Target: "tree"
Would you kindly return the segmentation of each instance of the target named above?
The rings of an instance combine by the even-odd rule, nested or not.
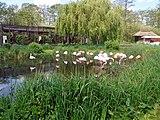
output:
[[[128,20],[130,15],[130,11],[129,8],[133,6],[134,6],[134,4],[135,0],[115,0],[114,2],[115,4],[119,4],[123,6],[124,11],[123,15],[124,13],[124,27],[125,35],[125,39],[128,40],[127,35],[127,30],[128,24],[130,24]]]
[[[14,25],[15,24],[16,14],[17,10],[18,12],[18,6],[16,5],[9,5],[9,7],[7,9],[6,19],[6,23],[9,24]]]
[[[157,23],[158,21],[157,26],[159,29],[160,27],[160,3],[156,6],[158,6],[157,11],[158,15],[157,13],[158,19]]]
[[[52,6],[48,8],[49,20],[49,24],[53,24],[52,23],[54,24],[55,23],[58,16],[59,10],[61,6],[62,8],[62,5],[60,4],[54,4],[56,5],[52,5]]]
[[[7,11],[6,13],[7,8],[7,4],[3,2],[0,2],[0,23],[5,23],[6,17]]]
[[[76,35],[80,38],[81,42],[86,38],[92,39],[94,44],[102,44],[107,40],[122,40],[123,36],[123,21],[120,13],[118,12],[122,11],[120,7],[118,6],[112,6],[110,0],[84,0],[82,1],[76,2],[72,2],[66,5],[65,5],[60,9],[56,23],[56,33],[59,34],[65,35],[69,34]]]
[[[22,6],[20,10],[18,10],[18,12],[16,14],[16,24],[19,25],[28,25],[26,26],[31,25],[38,25],[41,21],[42,19],[40,11],[40,8],[36,5],[28,3],[24,3],[23,5],[22,3]]]

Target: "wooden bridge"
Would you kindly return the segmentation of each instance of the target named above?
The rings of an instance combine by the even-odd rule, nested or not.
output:
[[[38,26],[23,26],[11,25],[1,24],[0,27],[0,45],[1,45],[6,42],[4,41],[6,40],[10,43],[16,43],[15,38],[15,37],[17,33],[20,34],[30,35],[31,34],[37,34],[39,36],[51,33],[52,34],[54,34],[55,28],[55,27]],[[7,33],[8,35],[7,37],[4,33]]]

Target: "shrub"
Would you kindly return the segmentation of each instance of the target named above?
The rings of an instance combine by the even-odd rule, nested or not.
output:
[[[110,41],[106,41],[105,44],[106,49],[113,50],[119,50],[119,42],[115,40],[111,41],[113,40],[108,40]]]
[[[29,51],[33,53],[42,53],[43,51],[43,47],[39,44],[35,42],[33,42],[29,44],[28,47]]]
[[[2,45],[4,46],[2,47],[9,49],[11,48],[11,44],[10,43],[6,43]]]
[[[43,46],[43,49],[48,50],[46,49],[51,49],[55,48],[51,45],[47,43],[46,42]]]
[[[24,45],[27,39],[27,36],[18,34],[17,36],[16,34],[16,42],[19,44]]]
[[[44,35],[43,38],[45,42],[52,42],[50,36],[46,35]]]

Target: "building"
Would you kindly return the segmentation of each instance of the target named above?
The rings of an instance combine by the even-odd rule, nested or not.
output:
[[[135,42],[139,41],[143,41],[145,39],[141,37],[146,36],[147,36],[147,39],[149,39],[149,36],[152,36],[153,39],[153,36],[158,36],[158,35],[151,31],[148,32],[144,31],[141,31],[137,32],[135,35],[134,33],[135,41]]]
[[[32,38],[29,36],[33,35],[31,36],[35,35],[33,36],[37,35],[38,36],[37,41],[45,43],[44,42],[42,38],[42,34],[43,35],[53,34],[54,36],[55,27],[45,26],[24,26],[12,25],[0,24],[0,45],[1,45],[7,42],[10,43],[14,43],[12,44],[16,43],[15,38],[17,34],[23,34],[27,36],[28,36],[28,42],[31,42],[35,39],[30,39]]]
[[[151,43],[158,42],[160,43],[160,36],[145,36],[141,37],[143,40],[145,42]]]

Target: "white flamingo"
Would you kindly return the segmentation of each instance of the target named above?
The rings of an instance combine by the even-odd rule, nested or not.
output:
[[[64,61],[64,64],[68,64],[68,61]]]
[[[141,55],[137,55],[136,58],[138,60],[140,60],[142,58]]]
[[[58,65],[56,65],[57,70],[60,66]]]
[[[131,55],[127,58],[130,60],[131,60],[135,57],[132,55]]]
[[[59,51],[57,49],[56,54],[59,54]]]
[[[88,56],[92,56],[93,54],[93,53],[88,51],[87,54]]]
[[[59,60],[57,57],[56,59],[57,63]]]
[[[84,51],[80,51],[75,55],[77,56],[81,56],[86,52]]]
[[[68,53],[68,51],[65,51],[63,54],[67,55]]]
[[[73,61],[73,64],[77,64],[77,61]]]
[[[35,68],[36,70],[36,67],[30,67],[30,71],[32,72]]]
[[[90,54],[90,56],[93,56],[94,55],[91,51]]]
[[[91,63],[93,63],[93,60],[88,61]]]
[[[77,52],[75,52],[71,53],[75,56],[76,56]]]
[[[111,56],[113,56],[113,53],[111,52],[108,54]]]
[[[79,60],[83,62],[87,61],[85,57],[82,57],[78,58]]]
[[[56,54],[56,57],[60,57],[60,54]]]

